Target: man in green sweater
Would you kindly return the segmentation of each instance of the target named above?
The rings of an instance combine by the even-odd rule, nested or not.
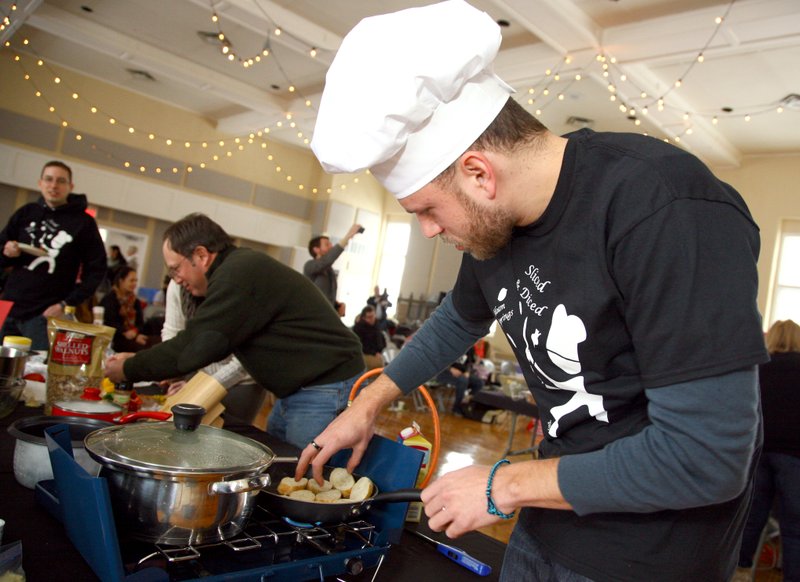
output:
[[[116,354],[107,359],[105,373],[113,382],[159,380],[183,376],[233,353],[256,381],[277,396],[278,400],[268,420],[267,432],[299,447],[305,447],[346,405],[350,388],[365,368],[359,340],[341,321],[331,305],[309,279],[265,254],[234,246],[230,236],[217,224],[203,214],[191,214],[170,226],[164,234],[163,253],[170,277],[193,295],[205,298],[184,330],[171,339],[141,352]]]

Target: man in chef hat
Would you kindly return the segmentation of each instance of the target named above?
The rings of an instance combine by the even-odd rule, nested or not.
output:
[[[609,134],[583,130],[560,137],[548,131],[510,97],[512,90],[491,71],[502,37],[493,19],[460,0],[364,19],[346,37],[328,73],[312,147],[327,172],[356,172],[368,168],[405,210],[416,215],[426,237],[440,236],[464,252],[456,285],[410,343],[363,394],[303,451],[297,476],[311,463],[316,474],[336,450],[353,446],[349,469],[359,464],[380,409],[433,376],[482,338],[495,318],[510,343],[538,405],[545,432],[538,459],[463,468],[439,478],[422,493],[431,528],[453,537],[520,514],[504,559],[503,580],[727,580],[733,570],[751,488],[752,462],[760,447],[756,365],[766,360],[756,302],[758,231],[741,197],[693,156],[660,140],[631,134]]]

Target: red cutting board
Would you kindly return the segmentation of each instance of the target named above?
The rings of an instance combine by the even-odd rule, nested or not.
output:
[[[1,329],[14,303],[10,301],[0,300],[0,327]]]

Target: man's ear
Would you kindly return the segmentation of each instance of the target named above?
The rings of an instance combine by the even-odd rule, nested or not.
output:
[[[213,260],[213,256],[204,245],[199,245],[194,249],[193,253],[199,263],[206,268],[210,266],[210,265]]]
[[[457,167],[464,184],[466,188],[471,189],[478,192],[478,194],[489,199],[494,199],[496,190],[496,181],[495,170],[490,159],[485,152],[470,150],[463,154],[460,159]]]

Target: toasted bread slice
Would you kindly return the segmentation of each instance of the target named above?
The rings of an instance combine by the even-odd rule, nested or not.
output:
[[[361,477],[353,486],[350,493],[349,498],[352,501],[362,501],[371,497],[374,491],[374,483],[367,477]]]
[[[292,492],[305,489],[309,480],[304,477],[297,481],[292,478],[287,476],[282,479],[281,480],[277,488],[277,492],[282,495],[288,495]]]
[[[319,485],[314,479],[309,479],[308,483],[306,488],[316,494],[322,492],[332,490],[333,486],[330,481],[324,479],[323,485]]]
[[[292,491],[289,495],[290,498],[302,501],[308,501],[312,502],[315,501],[315,494],[307,489]]]
[[[342,493],[337,489],[330,489],[328,490],[317,493],[315,497],[315,501],[323,503],[334,503],[342,498]]]
[[[351,474],[344,468],[334,468],[330,475],[330,481],[335,488],[342,492],[342,497],[349,498],[351,490],[355,482]]]

